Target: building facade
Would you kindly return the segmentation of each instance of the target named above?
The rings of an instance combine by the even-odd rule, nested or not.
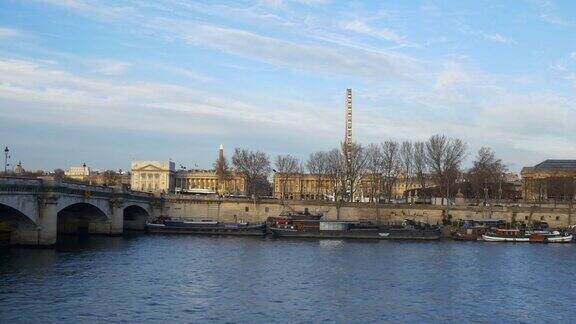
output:
[[[227,162],[224,153],[224,148],[222,143],[219,148],[218,158],[215,164],[215,170],[180,170],[175,173],[175,190],[177,193],[206,194],[217,194],[221,196],[238,195],[246,195],[248,186],[246,177],[240,173],[228,170]]]
[[[71,167],[64,172],[65,177],[75,180],[80,181],[87,181],[92,174],[92,170],[88,167],[85,165],[81,166],[75,167]]]
[[[567,201],[575,199],[576,171],[576,160],[546,160],[532,167],[524,167],[521,172],[522,180],[522,190],[523,200],[532,202],[553,200],[558,201]]]
[[[175,163],[168,161],[133,161],[131,164],[131,190],[160,193],[174,192],[175,178]]]
[[[273,179],[273,196],[278,199],[295,200],[333,200],[335,183],[334,180],[324,176],[320,176],[312,174],[297,173],[293,174],[283,174],[275,173]]]
[[[219,176],[215,170],[181,170],[176,172],[175,177],[175,191],[181,193],[215,194],[224,196],[229,195],[246,195],[247,183],[246,178],[241,174],[234,172],[229,172],[225,175]]]
[[[334,200],[336,184],[334,179],[326,176],[320,176],[312,174],[297,173],[288,175],[276,173],[273,178],[273,187],[274,191],[273,196],[278,199],[297,200]],[[380,201],[389,197],[384,192],[385,181],[382,177],[370,176],[368,175],[363,178],[358,185],[355,186],[354,195],[354,201],[360,201],[364,202],[373,201]],[[398,178],[390,187],[391,194],[389,198],[396,199],[400,199],[411,195],[411,192],[420,188],[420,183],[414,179],[406,180],[402,178]],[[427,185],[432,185],[428,182]]]

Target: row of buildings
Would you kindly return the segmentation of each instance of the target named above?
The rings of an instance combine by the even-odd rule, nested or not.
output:
[[[223,196],[247,196],[248,183],[243,175],[235,172],[229,172],[226,177],[219,176],[215,170],[176,170],[174,162],[142,161],[133,161],[130,171],[95,171],[86,166],[72,167],[62,172],[65,180],[81,182],[96,185],[122,185],[137,191],[160,193],[205,194],[217,194]],[[521,200],[528,202],[547,201],[567,201],[576,200],[576,160],[546,160],[532,167],[524,167],[520,173],[521,178],[516,174],[508,174],[503,184],[503,198]],[[274,174],[272,181],[273,196],[278,199],[295,200],[333,200],[334,182],[330,178],[309,174],[300,174],[282,175]],[[423,190],[419,182],[414,179],[399,178],[391,188],[391,198],[396,199],[408,197],[430,196],[430,192],[436,185],[431,181],[426,182],[426,190]],[[363,181],[357,189],[356,200],[367,201],[372,194],[370,181]],[[43,171],[26,171],[19,162],[11,172],[16,176],[40,176],[50,174]]]
[[[185,194],[217,194],[222,196],[239,195],[245,195],[247,188],[247,180],[243,175],[233,171],[229,171],[219,174],[214,170],[176,170],[174,162],[168,161],[164,162],[156,161],[133,161],[131,165],[131,186],[132,190],[152,192],[162,192],[167,193],[171,192]],[[221,144],[219,151],[219,159],[224,159],[224,149]]]
[[[241,173],[231,172],[225,177],[219,176],[215,170],[180,170],[176,171],[174,162],[134,161],[132,165],[130,185],[133,190],[153,192],[195,193],[200,194],[236,195],[241,196],[247,193],[248,184],[245,177]],[[532,167],[524,167],[521,172],[521,178],[516,174],[507,174],[502,185],[501,198],[508,199],[530,201],[545,201],[549,200],[564,201],[576,199],[576,160],[546,160]],[[312,174],[298,173],[288,175],[274,174],[272,181],[273,194],[274,198],[290,200],[334,200],[334,180]],[[407,179],[399,178],[391,187],[390,197],[395,200],[407,197],[416,197],[425,195],[420,182],[415,179]],[[361,181],[356,191],[355,201],[368,201],[373,194],[371,180]],[[427,190],[433,189],[437,186],[432,180],[425,183]]]

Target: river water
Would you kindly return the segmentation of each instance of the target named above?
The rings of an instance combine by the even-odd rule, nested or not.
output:
[[[13,248],[0,250],[0,323],[89,322],[266,322],[415,322],[477,321],[484,322],[573,322],[576,314],[576,244],[550,245],[461,242],[418,242],[314,240],[153,235],[134,235],[122,237],[69,238],[59,242],[56,249],[35,249]]]

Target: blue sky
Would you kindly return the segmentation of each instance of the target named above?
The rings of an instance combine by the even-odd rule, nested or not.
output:
[[[130,160],[172,160],[188,166],[211,167],[221,142],[229,153],[237,146],[266,151],[271,155],[291,153],[304,158],[311,152],[333,148],[344,137],[344,94],[347,87],[354,89],[354,140],[364,144],[392,139],[424,140],[436,132],[463,138],[470,147],[470,160],[480,146],[491,146],[513,171],[548,158],[576,158],[576,1],[334,1],[330,0],[202,1],[166,0],[155,1],[7,0],[0,2],[0,143],[12,148],[12,161],[22,160],[26,169],[65,168],[85,162],[96,169],[128,168]]]

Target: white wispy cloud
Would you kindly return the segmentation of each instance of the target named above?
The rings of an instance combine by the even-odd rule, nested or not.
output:
[[[293,0],[293,1],[304,4],[312,6],[323,5],[327,4],[331,1],[329,0]]]
[[[18,115],[9,109],[0,109],[0,114],[6,118],[14,118],[71,125],[79,124],[94,127],[120,127],[131,130],[141,130],[150,129],[155,131],[194,134],[203,134],[217,131],[228,132],[226,128],[235,123],[252,126],[263,130],[280,129],[312,129],[312,123],[319,123],[326,111],[301,102],[288,102],[276,101],[274,105],[285,109],[269,110],[269,105],[275,100],[265,99],[259,103],[246,102],[239,98],[226,97],[219,93],[213,93],[171,84],[143,81],[128,82],[109,79],[91,78],[71,73],[37,61],[19,60],[0,58],[0,107],[18,107]],[[164,123],[144,123],[141,121],[157,116],[160,111]],[[122,123],[136,115],[139,122]],[[190,120],[196,120],[195,127],[190,127]],[[189,118],[177,118],[183,114]]]
[[[383,39],[387,41],[392,42],[399,45],[406,46],[413,46],[415,45],[406,40],[406,38],[400,35],[392,29],[386,28],[375,28],[368,25],[365,21],[359,20],[355,20],[343,23],[341,26],[344,30],[352,31],[357,33],[366,35],[377,38]]]
[[[19,36],[23,33],[18,29],[13,28],[5,27],[0,26],[0,39],[9,38],[11,38]]]
[[[509,38],[504,36],[498,33],[495,33],[491,34],[484,34],[484,38],[487,40],[500,43],[508,44],[514,42]]]
[[[130,64],[125,62],[121,62],[112,60],[94,60],[92,63],[93,69],[95,72],[106,75],[120,75],[125,73],[130,66]]]
[[[557,15],[555,15],[550,13],[540,14],[539,18],[543,21],[552,25],[559,27],[567,27],[573,24],[572,23],[572,22],[568,20]]]
[[[295,69],[301,71],[311,71],[329,74],[339,74],[365,76],[385,76],[406,77],[416,68],[417,62],[405,56],[386,53],[363,52],[344,47],[338,48],[315,45],[301,44],[277,39],[241,30],[205,25],[195,27],[193,32],[186,32],[182,36],[188,43],[197,46],[203,46],[239,55],[281,67]]]
[[[199,23],[195,21],[154,16],[141,14],[131,7],[106,7],[80,1],[69,0],[63,3],[53,0],[45,0],[89,16],[125,23],[130,23],[168,39],[179,38],[191,45],[210,48],[252,59],[279,67],[301,71],[321,73],[329,75],[346,75],[390,77],[406,77],[410,75],[415,75],[414,71],[417,67],[419,61],[408,56],[384,50],[375,51],[365,48],[349,46],[345,43],[322,44],[314,45],[288,41],[275,37],[267,36],[241,29]]]

